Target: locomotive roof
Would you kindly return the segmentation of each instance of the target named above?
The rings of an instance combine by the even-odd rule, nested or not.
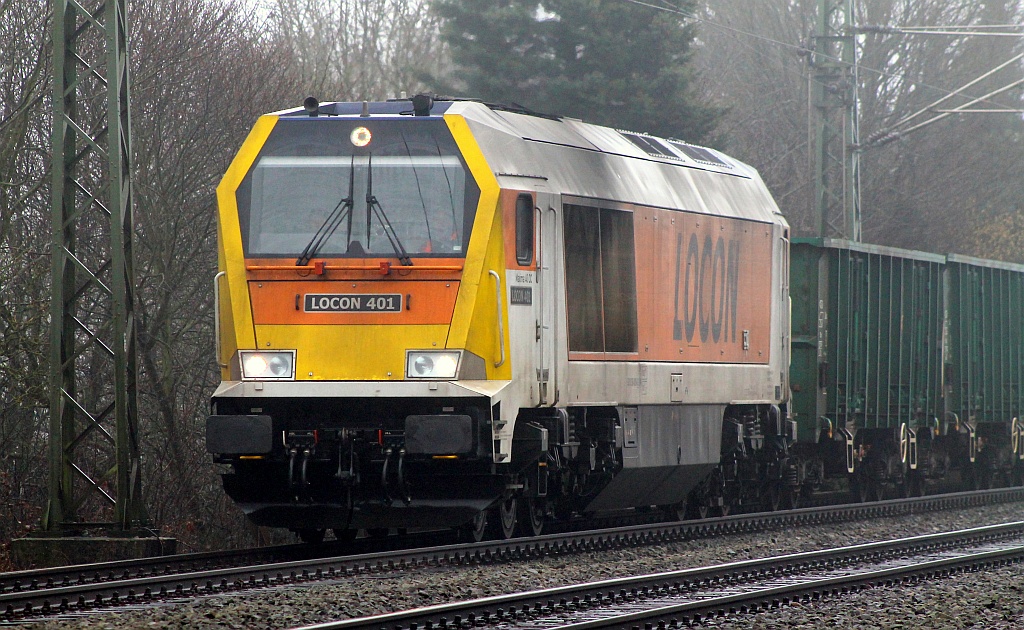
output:
[[[784,224],[785,220],[755,169],[719,151],[671,139],[596,125],[575,119],[541,114],[516,106],[507,106],[468,100],[436,100],[430,109],[430,118],[453,114],[465,117],[493,173],[503,188],[545,190],[584,198],[601,199]],[[409,100],[399,99],[383,102],[342,102],[319,105],[319,114],[330,116],[390,116],[414,114]],[[302,107],[277,114],[288,117],[308,115]]]

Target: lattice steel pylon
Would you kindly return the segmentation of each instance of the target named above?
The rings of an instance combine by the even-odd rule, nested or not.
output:
[[[46,532],[72,534],[94,524],[128,532],[144,525],[146,520],[142,499],[138,430],[136,339],[134,322],[133,221],[126,11],[126,0],[52,0],[54,52],[52,214],[53,236],[50,375],[50,467],[49,500],[42,527]]]
[[[809,58],[811,68],[810,77],[812,163],[815,181],[814,212],[816,232],[819,236],[843,238],[855,241],[861,241],[861,218],[859,184],[859,133],[855,36],[853,29],[854,0],[819,0],[816,32],[813,38]]]

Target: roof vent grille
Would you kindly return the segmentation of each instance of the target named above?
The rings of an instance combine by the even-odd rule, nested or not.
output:
[[[661,141],[655,137],[629,132],[620,131],[619,133],[633,144],[651,156],[666,159],[670,159],[679,160],[678,156],[674,154],[661,144]]]
[[[711,151],[702,147],[691,145],[675,140],[668,140],[669,144],[676,148],[682,153],[695,161],[724,167],[731,168],[731,165],[722,160]]]

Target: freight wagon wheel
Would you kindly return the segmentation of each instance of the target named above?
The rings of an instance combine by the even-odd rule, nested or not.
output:
[[[965,465],[963,472],[963,485],[966,490],[986,490],[992,487],[991,480],[991,473],[977,462]]]
[[[800,498],[800,488],[795,488],[791,486],[787,486],[782,489],[781,496],[780,505],[783,510],[791,510],[799,508]]]
[[[924,496],[924,480],[922,475],[915,471],[910,471],[908,474],[906,483],[908,488],[907,493],[909,497],[920,497]]]
[[[488,519],[491,525],[489,534],[489,538],[505,540],[514,537],[517,520],[517,501],[515,497],[509,497],[497,505],[493,510],[494,519]]]
[[[322,543],[325,537],[326,529],[300,529],[295,531],[302,542],[312,544],[318,544]]]
[[[532,498],[530,499],[525,499],[519,502],[519,509],[520,513],[518,517],[521,533],[526,536],[540,536],[543,532],[546,510],[545,500],[538,498]]]
[[[868,481],[862,473],[855,473],[849,477],[849,484],[851,495],[851,501],[857,503],[863,503],[868,501]]]
[[[781,503],[781,488],[779,483],[775,482],[770,482],[763,488],[762,501],[762,506],[765,511],[778,511]]]
[[[977,475],[973,464],[965,464],[961,470],[961,482],[962,490],[969,491],[980,489],[978,487]]]

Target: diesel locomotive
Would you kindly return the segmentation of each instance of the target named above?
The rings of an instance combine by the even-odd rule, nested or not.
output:
[[[996,383],[953,387],[950,260],[837,242],[790,243],[789,226],[755,169],[720,152],[681,142],[493,104],[419,95],[386,102],[321,104],[310,97],[302,107],[260,117],[217,188],[219,264],[215,287],[217,355],[223,381],[212,397],[206,439],[215,462],[225,465],[224,489],[255,524],[292,529],[304,540],[409,527],[457,527],[473,538],[539,534],[547,521],[633,508],[658,508],[678,519],[752,506],[768,509],[789,506],[833,477],[848,480],[857,494],[876,499],[890,489],[911,492],[952,471],[976,481],[1016,477],[1021,438],[1015,417],[1024,388]],[[992,270],[1008,277],[1000,308],[1022,296],[1021,270],[970,259],[959,262],[968,295],[973,270]],[[968,354],[1005,335],[1018,339],[1019,313],[991,316],[979,296],[979,309],[963,315],[1000,321],[1002,328],[963,343]],[[1021,377],[1022,345],[997,363],[1001,382]],[[991,411],[977,389],[1002,396]],[[800,275],[791,301],[790,268]],[[881,343],[896,348],[882,359]]]

